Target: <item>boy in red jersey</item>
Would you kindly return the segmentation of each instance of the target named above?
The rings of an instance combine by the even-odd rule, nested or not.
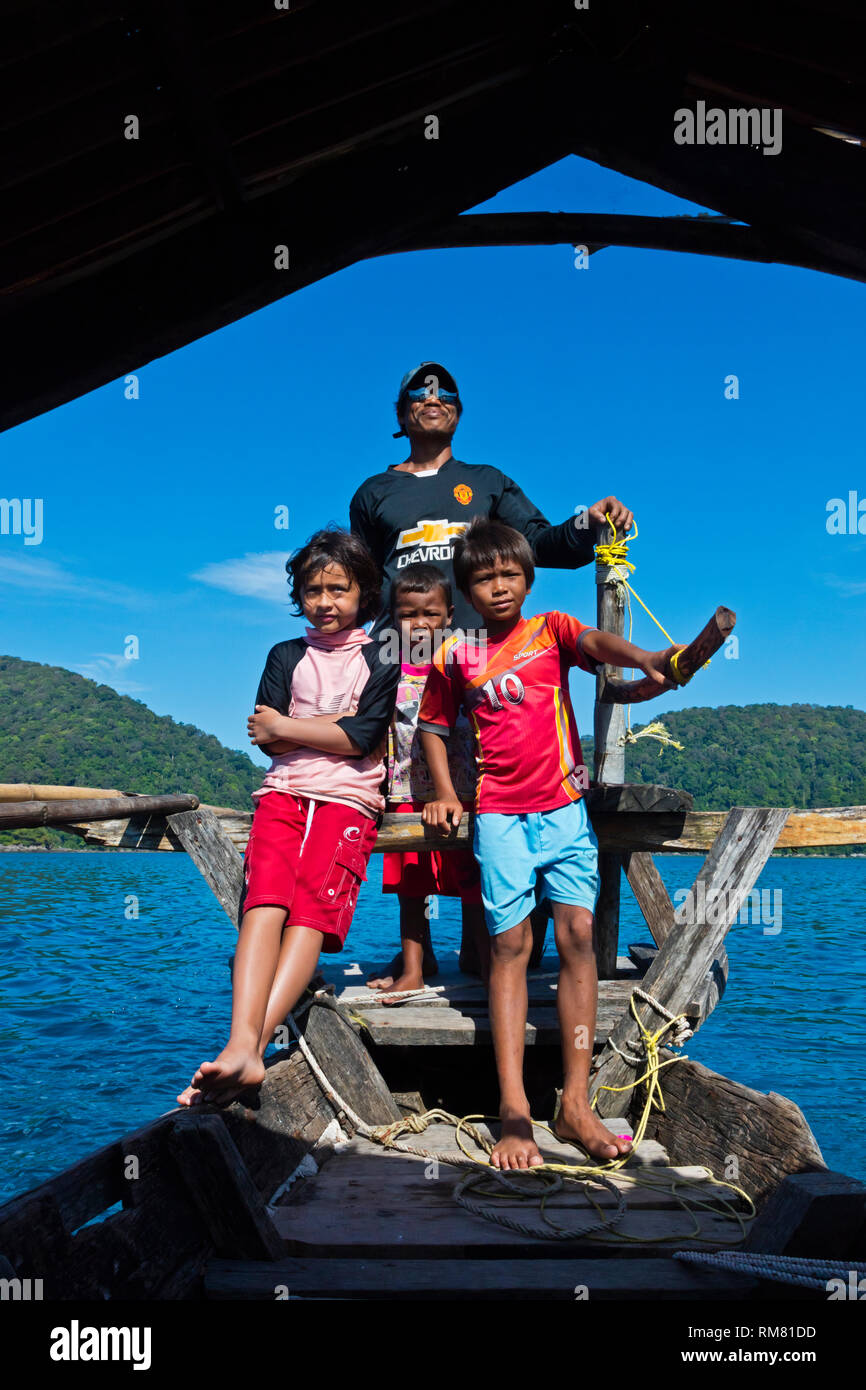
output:
[[[490,1014],[500,1091],[501,1135],[490,1161],[502,1169],[528,1168],[543,1162],[532,1135],[529,1104],[522,1079],[527,1002],[526,970],[532,943],[529,916],[537,877],[552,906],[560,969],[557,997],[564,1065],[563,1101],[554,1130],[563,1141],[576,1143],[597,1160],[613,1160],[628,1149],[630,1142],[609,1132],[589,1105],[588,1082],[596,1022],[597,974],[593,941],[593,914],[598,891],[597,845],[582,795],[589,783],[568,690],[568,670],[572,665],[593,673],[598,663],[639,668],[658,682],[658,693],[675,687],[664,675],[671,650],[651,653],[558,611],[524,619],[520,610],[534,579],[532,552],[525,538],[505,524],[477,516],[455,544],[454,567],[457,584],[484,621],[486,641],[480,648],[458,633],[440,648],[429,675],[417,722],[437,796],[423,809],[424,822],[444,830],[459,823],[464,811],[450,781],[445,743],[461,705],[467,711],[476,735],[478,764],[474,850],[480,865],[485,916],[491,937]]]

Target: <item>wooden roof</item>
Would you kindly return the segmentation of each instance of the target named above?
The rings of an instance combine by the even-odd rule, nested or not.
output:
[[[5,429],[93,389],[361,258],[424,246],[549,241],[666,246],[796,264],[866,281],[866,150],[826,132],[866,136],[866,9],[853,0],[728,0],[722,5],[673,0],[594,0],[582,11],[570,0],[376,0],[372,6],[346,0],[240,0],[78,0],[3,0],[2,76],[6,104],[0,297],[4,350],[0,427]],[[580,207],[566,218],[459,219],[461,211],[572,152],[710,208],[745,226],[666,219],[587,218]],[[700,100],[711,106],[769,106],[783,109],[783,148],[775,157],[740,146],[679,146],[673,140],[674,110]],[[290,269],[275,269],[275,246],[288,245]],[[425,116],[439,116],[439,140],[425,139]],[[125,117],[138,116],[139,139],[124,138]]]

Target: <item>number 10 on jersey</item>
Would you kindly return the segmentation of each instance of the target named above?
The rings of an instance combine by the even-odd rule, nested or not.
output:
[[[523,700],[525,693],[525,687],[516,673],[508,671],[499,679],[498,692],[493,679],[489,679],[482,687],[493,709],[499,710],[503,708],[503,698],[508,704],[517,705]]]

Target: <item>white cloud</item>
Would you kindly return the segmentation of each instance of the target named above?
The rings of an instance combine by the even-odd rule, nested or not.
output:
[[[0,584],[26,589],[31,593],[61,594],[67,597],[95,599],[104,602],[114,602],[129,606],[142,606],[143,596],[135,591],[116,584],[106,584],[101,581],[81,578],[59,563],[28,554],[23,556],[0,555]]]
[[[216,562],[207,565],[193,574],[192,578],[208,585],[245,597],[252,597],[280,603],[284,607],[288,599],[287,575],[285,569],[286,551],[259,553],[248,553],[241,558]]]
[[[109,653],[97,653],[91,662],[70,665],[70,669],[101,684],[106,684],[121,694],[136,694],[146,691],[148,687],[132,679],[131,674],[135,664],[121,654]]]
[[[854,597],[866,594],[866,580],[846,580],[834,575],[825,575],[825,582],[828,586],[835,589],[844,597]]]

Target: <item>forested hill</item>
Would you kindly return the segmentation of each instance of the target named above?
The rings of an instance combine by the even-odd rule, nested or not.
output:
[[[197,728],[151,712],[143,703],[64,669],[0,655],[0,782],[75,784],[143,793],[193,793],[206,803],[251,810],[250,794],[260,783],[261,771],[245,753],[231,750]],[[691,791],[697,809],[723,809],[732,805],[823,806],[866,804],[866,712],[850,707],[763,704],[689,709],[665,714],[662,721],[672,736],[684,745],[682,752],[645,738],[627,749],[626,780],[658,783]],[[30,843],[61,843],[55,831],[11,832]],[[651,706],[631,709],[634,732],[649,723]],[[592,740],[583,740],[585,758],[591,767]]]
[[[225,748],[218,739],[192,726],[154,713],[141,702],[63,668],[0,655],[0,782],[25,782],[112,788],[127,792],[158,794],[192,793],[206,803],[250,810],[250,794],[261,782],[261,771],[245,753]]]
[[[693,793],[697,810],[719,810],[735,805],[773,806],[803,808],[866,804],[866,712],[855,708],[799,704],[789,705],[761,704],[688,709],[663,714],[660,719],[671,736],[683,745],[682,752],[646,737],[626,749],[626,780],[678,787]],[[632,726],[635,733],[651,721],[637,722],[643,706],[632,707]],[[592,738],[583,739],[584,758],[591,768]]]

